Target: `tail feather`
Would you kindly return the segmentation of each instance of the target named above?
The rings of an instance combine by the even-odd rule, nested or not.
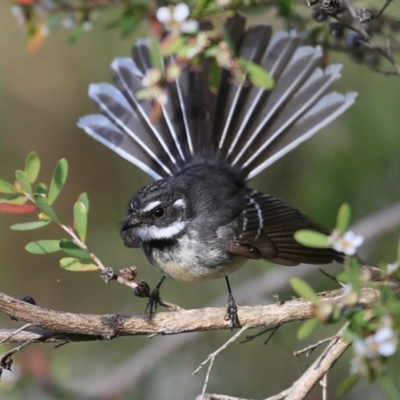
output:
[[[79,127],[85,130],[86,133],[125,159],[132,163],[155,179],[161,179],[165,174],[165,173],[150,155],[144,151],[134,142],[106,117],[102,115],[88,115],[81,118],[78,123]]]
[[[137,91],[141,89],[141,81],[139,71],[134,61],[128,58],[118,58],[113,61],[112,66],[113,77],[115,82],[135,112],[140,120],[140,124],[133,125],[131,128],[145,140],[147,136],[152,139],[155,149],[156,154],[164,154],[169,158],[169,162],[173,164],[173,171],[178,169],[178,162],[175,155],[171,152],[171,139],[165,133],[166,129],[161,126],[156,126],[151,120],[151,105],[147,102],[142,102],[137,99],[136,95]],[[144,136],[140,135],[143,127],[145,129]]]
[[[166,85],[167,102],[161,105],[161,117],[156,123],[151,119],[153,104],[145,100],[138,100],[136,95],[143,87],[142,81],[151,66],[147,40],[139,40],[133,51],[133,59],[121,58],[114,60],[112,67],[114,80],[119,90],[108,84],[91,85],[89,95],[103,115],[83,117],[78,124],[90,135],[157,179],[176,173],[198,156],[217,157],[241,170],[245,178],[251,179],[288,152],[310,137],[337,117],[353,104],[356,94],[350,93],[343,95],[329,91],[333,83],[340,78],[340,65],[331,65],[323,71],[319,68],[322,56],[322,49],[300,45],[301,39],[296,32],[279,32],[273,36],[270,26],[257,26],[244,31],[244,18],[236,17],[227,22],[226,28],[239,56],[263,66],[275,80],[275,86],[270,90],[259,88],[246,81],[235,85],[229,72],[222,70],[217,96],[208,89],[208,61],[195,68],[185,69],[177,80]]]
[[[137,64],[139,69],[142,73],[144,75],[147,70],[151,68],[151,63],[148,46],[148,43],[146,39],[139,39],[136,43],[136,44],[133,48],[132,54],[132,58],[134,59]]]

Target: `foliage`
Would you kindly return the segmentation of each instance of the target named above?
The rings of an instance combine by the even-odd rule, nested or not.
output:
[[[49,33],[58,28],[70,29],[70,41],[75,43],[82,39],[84,33],[92,29],[93,24],[97,22],[99,14],[109,10],[117,9],[120,15],[104,25],[106,29],[117,29],[123,37],[133,33],[145,22],[155,36],[162,39],[162,55],[176,54],[183,58],[181,67],[197,64],[199,57],[212,57],[219,65],[218,56],[221,45],[229,42],[222,27],[224,22],[237,11],[247,14],[268,12],[274,5],[278,11],[278,20],[287,29],[295,29],[304,31],[304,37],[310,44],[322,46],[326,52],[335,51],[347,53],[354,61],[365,64],[373,70],[382,73],[400,75],[400,67],[393,55],[400,51],[397,40],[393,37],[400,29],[400,22],[396,18],[384,13],[392,0],[386,0],[380,9],[364,7],[354,8],[350,1],[338,0],[310,0],[302,2],[291,0],[212,0],[187,2],[189,11],[182,14],[179,9],[183,3],[171,1],[168,6],[159,7],[164,1],[141,1],[70,0],[61,2],[57,0],[13,0],[12,12],[18,24],[24,32],[28,51],[33,52],[38,50]],[[263,87],[270,87],[272,83],[271,79],[255,65],[236,58],[234,54],[235,49],[229,47],[228,64],[224,65],[239,81],[245,72],[252,82]],[[381,70],[384,58],[392,64],[393,70]],[[307,10],[306,6],[311,7],[311,12]],[[157,14],[163,8],[163,13]]]
[[[349,243],[339,249],[347,254],[344,265],[344,270],[335,278],[343,288],[344,300],[340,305],[334,302],[320,301],[312,288],[304,281],[298,278],[291,278],[290,283],[293,290],[300,296],[314,304],[314,318],[305,321],[298,331],[298,338],[303,339],[309,336],[319,324],[317,323],[329,324],[345,321],[348,325],[342,338],[353,343],[354,354],[351,362],[350,377],[338,388],[338,394],[342,394],[349,390],[363,375],[370,381],[378,380],[381,384],[384,391],[390,399],[400,398],[400,392],[391,377],[387,375],[385,366],[389,358],[394,356],[398,349],[400,333],[400,301],[398,284],[400,277],[400,253],[395,262],[390,264],[383,264],[380,269],[368,266],[363,266],[354,254],[353,247],[355,239],[360,245],[363,241],[347,230],[350,222],[350,207],[345,203],[339,210],[335,229],[329,237],[316,232],[305,230],[297,232],[295,237],[301,243],[310,247],[321,248],[336,247],[346,236],[352,239],[353,243]],[[378,292],[378,298],[373,304],[361,305],[361,291],[367,288]]]
[[[61,258],[60,266],[71,271],[83,271],[98,270],[95,257],[86,245],[87,222],[89,207],[89,201],[86,193],[81,193],[73,207],[73,226],[71,227],[61,222],[52,206],[62,191],[68,175],[68,164],[65,159],[61,159],[56,166],[49,188],[43,183],[36,183],[40,169],[40,158],[35,152],[31,152],[27,157],[24,170],[16,170],[16,183],[10,183],[0,179],[0,193],[6,194],[0,200],[0,212],[19,214],[25,214],[39,212],[37,221],[24,222],[12,225],[11,229],[23,231],[42,228],[52,222],[58,224],[72,239],[46,240],[38,240],[27,244],[24,249],[34,254],[48,254],[61,251],[73,257]],[[36,189],[32,187],[36,184]]]

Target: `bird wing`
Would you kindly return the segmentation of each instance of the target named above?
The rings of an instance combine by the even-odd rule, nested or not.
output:
[[[315,223],[295,209],[279,199],[256,191],[248,191],[246,208],[223,232],[231,232],[231,237],[226,239],[226,247],[228,251],[235,255],[253,259],[264,259],[273,263],[289,266],[294,266],[301,263],[318,264],[326,264],[335,261],[343,261],[343,255],[332,249],[310,248],[299,244],[294,238],[294,233],[299,230],[304,229],[314,230],[329,235],[329,231]]]

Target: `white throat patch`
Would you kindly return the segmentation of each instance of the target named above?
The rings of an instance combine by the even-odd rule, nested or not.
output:
[[[154,226],[142,227],[136,228],[135,231],[142,241],[146,241],[168,239],[172,239],[178,234],[184,230],[186,223],[182,221],[177,221],[169,226],[165,227],[158,227]]]

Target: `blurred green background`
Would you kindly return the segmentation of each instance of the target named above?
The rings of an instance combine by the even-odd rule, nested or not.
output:
[[[107,31],[102,27],[111,16],[101,15],[93,30],[74,46],[68,42],[68,32],[60,30],[52,34],[36,54],[26,54],[22,35],[10,13],[10,2],[0,2],[0,175],[2,179],[13,180],[15,170],[23,167],[26,154],[35,149],[42,159],[41,181],[49,182],[55,163],[64,156],[70,163],[68,184],[54,206],[64,221],[70,222],[73,203],[81,192],[87,191],[91,202],[88,244],[105,263],[117,269],[132,265],[139,266],[139,278],[154,285],[160,278],[139,250],[126,249],[119,237],[119,225],[124,217],[127,202],[134,193],[150,180],[145,174],[84,134],[75,125],[79,117],[95,111],[87,96],[88,85],[93,82],[110,80],[109,65],[114,56],[128,56],[135,38],[121,39],[116,31]],[[400,200],[400,79],[376,74],[350,61],[344,55],[331,54],[331,61],[345,64],[339,91],[356,91],[360,94],[356,105],[328,128],[281,160],[251,183],[253,187],[284,199],[313,218],[328,226],[333,226],[338,208],[345,201],[350,203],[355,221],[387,207]],[[193,341],[187,336],[144,338],[126,338],[110,341],[66,345],[56,349],[49,345],[32,345],[16,355],[13,374],[5,372],[0,387],[0,399],[67,398],[163,399],[193,399],[201,392],[205,370],[194,377],[190,374],[207,356],[230,337],[230,331],[199,334]],[[97,273],[71,273],[58,268],[58,255],[36,256],[25,252],[24,245],[31,240],[63,237],[61,230],[51,226],[38,231],[20,233],[9,230],[9,225],[29,218],[0,214],[0,290],[18,298],[31,294],[39,305],[57,310],[85,313],[120,313],[143,312],[146,301],[134,297],[129,289],[115,283],[104,284]],[[298,342],[295,333],[299,325],[293,324],[280,329],[268,346],[263,346],[262,338],[245,345],[234,344],[218,357],[210,380],[209,391],[248,398],[265,398],[289,386],[312,361],[313,357],[293,357],[292,352],[335,332],[339,327],[321,329],[305,342]],[[222,294],[225,300],[225,283],[221,280],[192,285],[169,281],[163,285],[163,297],[186,308],[197,308],[208,304]],[[393,261],[400,229],[392,234],[381,238],[361,252],[370,262]],[[263,263],[250,262],[230,280],[235,287],[250,278],[271,276],[270,287],[282,270]],[[348,354],[335,365],[329,376],[329,398],[334,398],[335,389],[349,372]],[[360,383],[344,399],[383,399],[378,386]],[[333,289],[335,285],[316,270],[309,280],[316,290]],[[125,376],[130,384],[120,385],[122,392],[114,387],[119,385],[117,378],[106,389],[101,386],[117,372],[118,380]],[[172,346],[177,347],[147,371],[148,358],[160,356]],[[1,328],[21,326],[0,314]],[[248,292],[248,304],[272,302],[271,295],[253,300]],[[288,299],[292,294],[288,284],[278,290],[281,299]],[[316,388],[309,399],[321,399],[320,391]],[[393,361],[394,374],[400,372]],[[144,26],[140,35],[147,35]]]

